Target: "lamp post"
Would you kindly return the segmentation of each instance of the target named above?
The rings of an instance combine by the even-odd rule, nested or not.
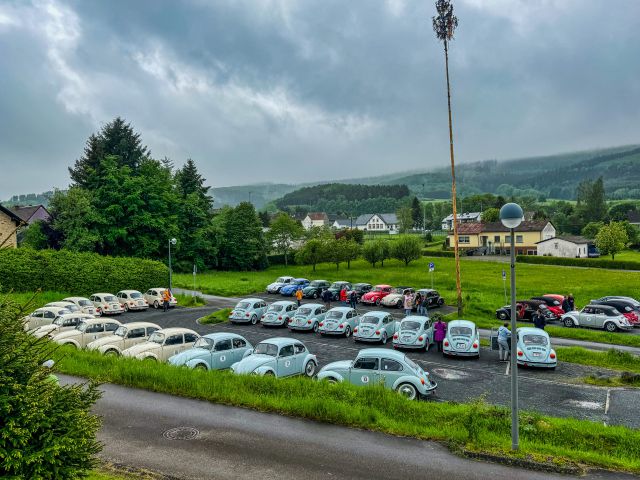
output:
[[[512,429],[511,433],[512,441],[512,450],[516,451],[519,447],[519,429],[518,406],[517,336],[516,294],[515,277],[515,237],[514,230],[519,226],[522,221],[523,215],[523,210],[518,204],[512,203],[507,203],[500,210],[500,219],[503,225],[510,230],[510,238],[511,242],[510,255],[511,260],[510,265],[511,321],[511,351],[510,355],[511,365],[511,395]]]
[[[172,288],[172,276],[171,255],[171,245],[175,246],[177,242],[176,238],[170,238],[168,242],[168,247],[169,271],[169,289],[171,292]]]

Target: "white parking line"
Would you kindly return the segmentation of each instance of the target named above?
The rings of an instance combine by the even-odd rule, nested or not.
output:
[[[509,362],[511,361],[507,362],[507,364],[505,372],[505,374],[503,375],[507,376],[509,375],[511,362]]]
[[[611,389],[607,389],[607,393],[605,405],[605,412],[604,410],[605,415],[608,414],[609,409],[610,405],[610,397]]]

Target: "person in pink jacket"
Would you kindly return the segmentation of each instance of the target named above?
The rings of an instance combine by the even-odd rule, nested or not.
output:
[[[443,349],[443,342],[446,336],[447,324],[440,319],[434,324],[434,340],[437,345],[437,351],[442,353]]]

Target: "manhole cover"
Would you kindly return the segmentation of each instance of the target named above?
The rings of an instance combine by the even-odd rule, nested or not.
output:
[[[176,428],[170,429],[163,432],[163,436],[168,439],[173,440],[191,440],[197,437],[199,433],[197,429],[190,427],[178,427]]]
[[[463,371],[443,368],[436,368],[431,371],[438,376],[444,379],[449,380],[460,380],[469,377],[469,373]]]

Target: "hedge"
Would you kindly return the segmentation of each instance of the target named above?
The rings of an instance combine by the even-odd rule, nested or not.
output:
[[[152,287],[165,286],[168,282],[168,269],[162,262],[135,258],[115,257],[102,256],[94,253],[80,253],[62,250],[34,250],[27,248],[0,250],[0,285],[4,291],[11,290],[18,292],[32,292],[38,289],[44,290],[62,291],[85,296],[98,292],[116,292],[123,289],[135,289],[144,291]]]
[[[451,258],[455,256],[453,251],[435,250],[433,250],[423,249],[422,254],[423,256],[428,257],[446,257]],[[463,252],[460,252],[461,256],[464,256]]]
[[[526,255],[517,255],[517,262],[521,263],[540,264],[566,266],[572,266],[596,268],[616,269],[623,270],[636,270],[640,271],[640,262],[628,261],[617,261],[604,259],[572,258],[546,256]]]

